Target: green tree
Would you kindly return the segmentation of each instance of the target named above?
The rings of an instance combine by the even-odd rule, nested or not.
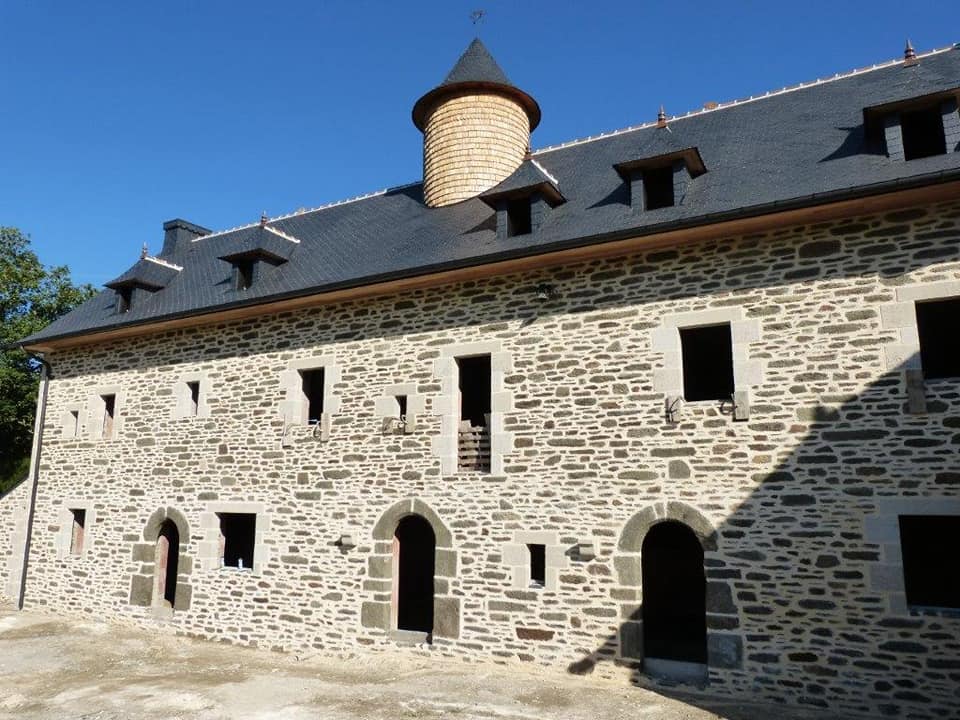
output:
[[[90,285],[76,286],[71,282],[68,269],[64,266],[45,268],[31,249],[29,237],[16,228],[0,226],[0,349],[37,331],[91,296],[95,291]],[[19,349],[5,350],[0,355],[0,494],[22,479],[29,464],[40,366]]]

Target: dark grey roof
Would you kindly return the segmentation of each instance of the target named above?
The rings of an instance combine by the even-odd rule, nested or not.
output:
[[[543,192],[552,205],[560,204],[564,199],[554,178],[547,174],[537,162],[528,158],[522,162],[519,168],[499,184],[479,195],[482,200],[494,208],[498,200],[527,195],[538,190]]]
[[[469,82],[488,82],[506,85],[512,85],[506,75],[480,40],[477,38],[472,41],[440,85],[448,85]]]
[[[153,289],[159,289],[164,287],[178,274],[179,270],[164,263],[149,259],[144,257],[128,270],[116,278],[106,283],[105,286],[109,288],[116,288],[128,286],[135,286]]]
[[[538,152],[533,156],[557,181],[567,201],[548,214],[538,232],[497,240],[492,210],[479,197],[442,208],[426,208],[419,183],[370,197],[277,219],[268,225],[300,240],[283,265],[267,268],[254,288],[237,291],[230,282],[230,265],[220,258],[243,246],[250,228],[215,234],[182,244],[165,259],[185,268],[167,286],[120,316],[112,293],[100,294],[30,338],[27,343],[283,298],[305,295],[549,251],[763,213],[903,187],[960,178],[960,151],[907,162],[892,160],[865,142],[863,108],[960,87],[960,50],[953,49],[924,56],[914,68],[899,63],[669,121],[683,146],[698,148],[709,171],[691,181],[682,204],[633,215],[627,188],[614,166],[650,150],[651,137],[664,130],[650,126]]]

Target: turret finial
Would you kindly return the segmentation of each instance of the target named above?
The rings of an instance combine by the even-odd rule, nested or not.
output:
[[[909,38],[908,37],[904,51],[904,65],[914,65],[919,63],[916,53]]]
[[[664,107],[661,103],[659,110],[657,118],[657,128],[663,128],[667,127],[667,118]]]
[[[267,223],[268,219],[268,217],[265,210],[264,210],[261,215],[260,220],[260,225],[261,227],[265,227]]]

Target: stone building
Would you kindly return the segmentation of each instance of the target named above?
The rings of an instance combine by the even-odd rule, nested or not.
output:
[[[747,99],[533,152],[528,144],[541,112],[532,96],[512,85],[479,41],[474,41],[443,83],[416,102],[412,118],[424,134],[424,178],[418,183],[217,233],[180,219],[166,222],[162,252],[145,256],[88,302],[22,344],[47,362],[32,479],[1,504],[6,592],[30,608],[135,621],[160,631],[280,649],[340,653],[362,647],[500,662],[527,662],[575,674],[593,672],[666,689],[663,678],[701,685],[706,693],[818,706],[849,714],[946,717],[960,701],[960,461],[960,192],[960,48],[947,48]]]

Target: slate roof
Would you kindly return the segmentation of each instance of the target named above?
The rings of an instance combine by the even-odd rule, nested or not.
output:
[[[960,87],[960,49],[952,48],[920,56],[920,63],[910,68],[896,62],[796,89],[671,119],[667,130],[653,124],[538,151],[533,156],[561,187],[566,201],[551,211],[538,232],[497,240],[492,209],[478,197],[438,209],[425,207],[419,182],[364,198],[274,219],[267,226],[300,240],[291,250],[288,263],[266,269],[255,287],[235,291],[230,281],[231,266],[220,258],[243,246],[251,227],[216,233],[185,244],[162,258],[184,268],[163,288],[123,315],[117,314],[113,291],[103,292],[23,342],[27,344],[104,329],[185,316],[288,297],[306,295],[550,251],[813,204],[897,188],[960,179],[960,151],[907,162],[892,160],[865,142],[864,108]],[[657,152],[660,138],[672,139],[675,133],[683,147],[697,147],[708,171],[690,182],[682,204],[637,214],[630,213],[628,189],[614,166],[645,152]]]
[[[245,257],[264,257],[283,262],[289,259],[299,243],[298,239],[280,234],[278,230],[262,225],[239,229],[231,236],[229,246],[224,254],[218,257],[227,260]]]
[[[497,185],[479,195],[480,199],[495,208],[498,200],[506,199],[528,195],[537,190],[544,193],[551,205],[555,205],[563,202],[563,198],[555,178],[549,175],[542,166],[532,159],[525,159],[513,173]]]
[[[148,257],[142,257],[135,265],[121,275],[105,284],[107,288],[132,287],[137,286],[152,289],[160,289],[164,287],[180,272],[181,268],[169,264],[160,260]]]
[[[440,85],[449,85],[467,82],[490,82],[505,85],[512,85],[506,75],[480,40],[476,38],[470,44]]]

